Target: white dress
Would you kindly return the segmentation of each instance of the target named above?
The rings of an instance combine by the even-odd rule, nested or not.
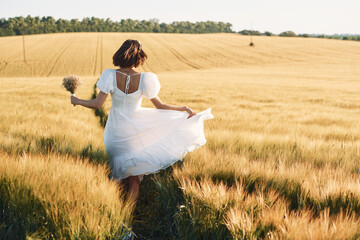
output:
[[[117,180],[123,179],[130,176],[145,175],[155,173],[172,165],[176,162],[183,159],[186,154],[198,148],[206,143],[203,126],[205,120],[213,118],[210,108],[188,119],[189,114],[185,112],[141,107],[142,98],[144,97],[151,99],[158,95],[160,88],[160,84],[156,75],[149,72],[141,73],[138,90],[132,93],[127,93],[130,80],[130,76],[127,77],[126,82],[125,93],[117,87],[116,78],[116,70],[112,69],[107,69],[102,74],[97,83],[99,90],[107,94],[111,93],[111,99],[112,103],[104,132],[104,142],[107,153],[110,159],[111,177]]]

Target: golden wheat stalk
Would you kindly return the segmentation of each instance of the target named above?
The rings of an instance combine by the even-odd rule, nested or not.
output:
[[[81,82],[79,77],[71,74],[63,78],[63,81],[62,86],[74,96],[75,96],[75,92],[79,85],[81,85]]]

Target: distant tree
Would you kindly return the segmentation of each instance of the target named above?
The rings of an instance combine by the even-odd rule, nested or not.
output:
[[[243,30],[237,33],[240,33],[238,34],[245,35],[254,35],[252,36],[256,35],[260,35],[262,34],[258,31],[252,30]]]
[[[344,36],[343,35],[342,40],[349,40],[349,37],[348,36]]]
[[[54,33],[58,32],[57,30],[56,21],[53,17],[49,16],[47,17],[43,17],[42,20],[43,24],[44,22],[43,29],[44,33]]]
[[[308,34],[299,34],[298,37],[303,37],[307,38],[311,36]]]
[[[158,33],[161,32],[161,28],[159,24],[160,23],[155,23],[153,29],[152,27],[152,32]]]
[[[263,34],[266,36],[273,36],[273,33],[268,31],[267,31]]]
[[[159,19],[155,18],[153,18],[148,21],[159,24]]]
[[[292,31],[285,31],[281,33],[280,32],[279,36],[290,37],[296,37],[297,35]]]

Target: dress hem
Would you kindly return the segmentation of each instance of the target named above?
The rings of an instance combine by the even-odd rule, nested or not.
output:
[[[194,135],[191,141],[187,146],[181,147],[182,146],[168,147],[169,138],[175,142],[179,136],[175,131],[173,136],[169,135],[161,140],[156,144],[151,145],[141,151],[124,154],[113,159],[112,164],[112,170],[111,179],[119,181],[130,176],[147,175],[157,173],[171,166],[177,162],[182,161],[186,154],[206,144],[206,140],[203,129],[203,121],[214,117],[211,113],[211,108],[206,109],[188,120],[197,122],[191,124],[202,124],[198,135]],[[167,157],[164,160],[164,157],[152,155],[157,152],[166,152]],[[142,159],[152,159],[153,161],[140,160]],[[135,168],[138,166],[142,166],[142,168]]]

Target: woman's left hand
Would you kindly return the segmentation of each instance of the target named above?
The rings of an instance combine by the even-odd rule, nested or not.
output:
[[[186,112],[190,114],[189,115],[187,119],[191,118],[191,117],[196,115],[197,113],[192,110],[192,109],[188,107],[184,107],[186,108]]]

